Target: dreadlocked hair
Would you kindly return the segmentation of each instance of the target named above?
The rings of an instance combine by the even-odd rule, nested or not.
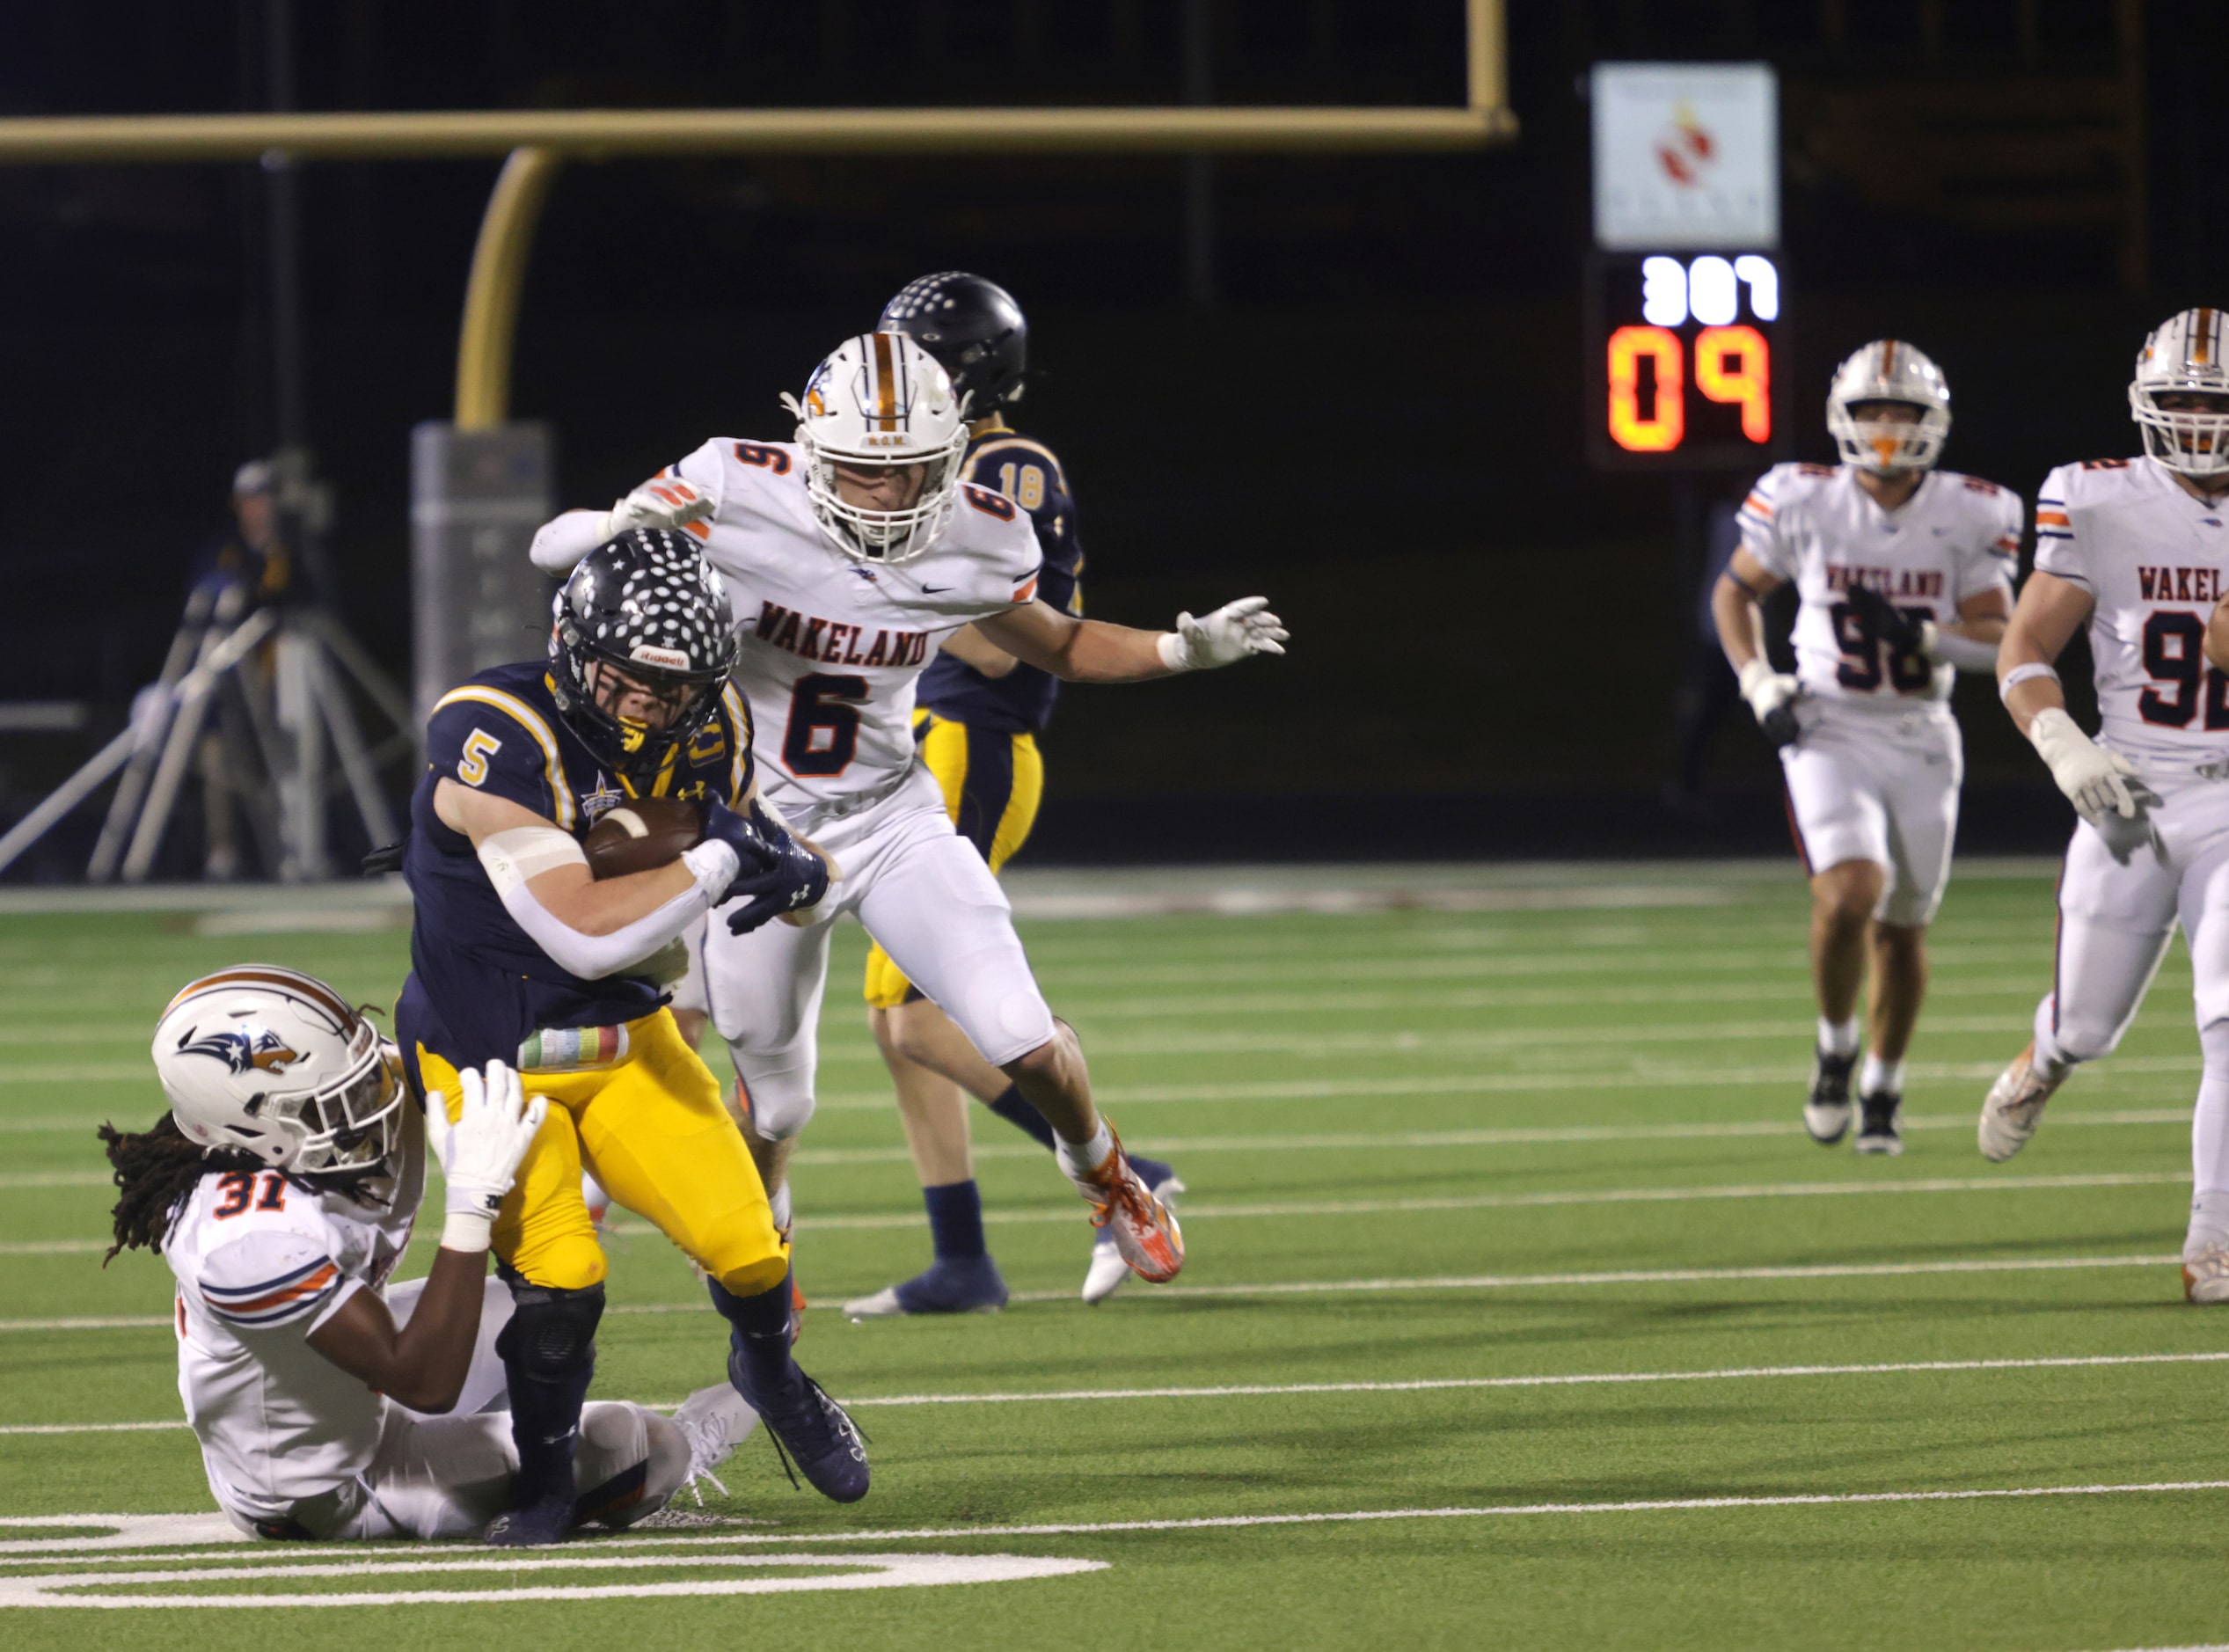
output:
[[[159,1248],[181,1206],[205,1174],[230,1171],[262,1171],[263,1161],[238,1151],[206,1150],[184,1136],[167,1110],[143,1133],[121,1133],[110,1122],[100,1125],[96,1134],[105,1147],[120,1195],[112,1213],[113,1243],[103,1258],[103,1266],[128,1247]]]
[[[125,1133],[105,1122],[97,1129],[121,1193],[112,1213],[113,1244],[103,1257],[103,1267],[127,1248],[159,1249],[183,1204],[206,1175],[230,1173],[264,1174],[273,1168],[258,1157],[233,1150],[205,1149],[184,1136],[167,1110],[144,1132]],[[377,1166],[314,1177],[278,1171],[287,1182],[314,1194],[338,1192],[369,1204],[385,1205],[371,1187],[389,1175],[385,1166]]]

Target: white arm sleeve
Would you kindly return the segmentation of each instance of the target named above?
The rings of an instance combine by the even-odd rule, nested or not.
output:
[[[1979,641],[1953,633],[1937,625],[1932,654],[1935,660],[1966,672],[1993,672],[1998,665],[1999,643]]]
[[[608,513],[584,509],[566,510],[544,525],[534,537],[529,557],[538,569],[555,576],[566,576],[587,554],[607,538]]]
[[[527,828],[493,835],[483,843],[479,853],[508,914],[559,967],[583,979],[602,979],[649,959],[705,913],[737,875],[739,865],[733,847],[718,841],[696,845],[681,858],[696,877],[696,885],[643,917],[609,934],[591,937],[569,926],[542,905],[529,888],[530,877],[518,875],[521,856],[516,847],[498,841],[527,835],[566,836],[552,829]],[[507,866],[500,874],[493,862],[500,857]]]

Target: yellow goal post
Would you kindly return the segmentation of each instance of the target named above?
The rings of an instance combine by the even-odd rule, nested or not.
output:
[[[584,110],[0,118],[0,165],[164,164],[252,160],[274,151],[296,159],[427,159],[508,155],[480,227],[467,285],[457,369],[455,423],[458,430],[491,429],[507,420],[516,318],[535,227],[563,162],[671,154],[815,155],[1393,152],[1478,149],[1514,139],[1517,124],[1507,104],[1503,0],[1465,0],[1466,101],[1458,106]]]

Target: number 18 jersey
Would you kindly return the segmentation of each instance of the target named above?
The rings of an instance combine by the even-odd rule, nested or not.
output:
[[[2229,594],[2229,500],[2202,501],[2183,489],[2170,472],[2150,458],[2094,460],[2051,471],[2038,497],[2036,568],[2080,587],[2095,599],[2089,631],[2102,735],[2108,745],[2133,757],[2189,764],[2229,757],[2229,680],[2206,665],[2202,648],[2205,622],[2216,603]]]
[[[1948,699],[1955,669],[1887,647],[1846,597],[1853,587],[1870,588],[1902,610],[1944,624],[1955,622],[1962,602],[1990,588],[2009,590],[2024,515],[2020,496],[1985,480],[1942,471],[1929,471],[1911,497],[1894,511],[1885,510],[1860,484],[1854,466],[1783,464],[1768,471],[1752,488],[1738,514],[1744,550],[1767,570],[1796,584],[1801,602],[1794,632],[1798,677],[1807,695],[1826,699],[1904,707]]]
[[[839,813],[895,790],[916,760],[912,720],[917,679],[942,638],[971,621],[1027,605],[1037,596],[1041,554],[1030,518],[994,490],[964,483],[946,525],[926,553],[894,566],[855,559],[835,546],[813,514],[798,446],[713,438],[673,468],[716,504],[709,520],[687,525],[730,589],[741,646],[734,680],[749,699],[760,785],[780,810],[801,824],[831,809]]]

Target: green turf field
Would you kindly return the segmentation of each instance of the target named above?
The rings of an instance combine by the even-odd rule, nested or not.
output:
[[[387,1552],[199,1543],[204,1525],[127,1527],[111,1549],[11,1517],[203,1515],[210,1504],[177,1400],[166,1270],[142,1254],[99,1268],[107,1196],[91,1125],[157,1112],[143,1039],[167,994],[193,974],[246,957],[286,961],[384,1003],[406,967],[402,932],[254,933],[316,905],[305,894],[277,917],[99,913],[1,917],[0,1603],[91,1591],[115,1610],[7,1609],[10,1647],[1055,1647],[1323,1646],[2154,1648],[2229,1640],[2229,1317],[2183,1306],[2177,1277],[2197,1053],[2180,947],[2119,1056],[2071,1084],[2025,1155],[1992,1167],[1974,1151],[1973,1115],[2050,977],[2049,880],[1970,876],[1955,884],[1937,932],[1935,991],[1914,1053],[1905,1157],[1875,1161],[1813,1146],[1795,1122],[1812,1036],[1797,876],[1765,872],[1644,870],[1443,887],[1440,910],[1030,921],[1024,930],[1053,1003],[1081,1029],[1105,1105],[1133,1145],[1180,1165],[1191,1259],[1181,1282],[1087,1310],[1076,1300],[1089,1238],[1073,1196],[1034,1146],[979,1111],[980,1174],[1014,1305],[998,1318],[850,1324],[831,1309],[926,1261],[917,1195],[857,1000],[859,933],[841,939],[825,1025],[821,1110],[798,1162],[799,1278],[815,1303],[800,1356],[872,1433],[875,1491],[850,1510],[792,1490],[759,1438],[728,1466],[723,1523],[582,1543],[517,1561],[469,1547]],[[719,1376],[724,1330],[661,1238],[618,1224],[597,1393],[666,1402]],[[163,1606],[177,1593],[256,1602],[256,1611]]]

